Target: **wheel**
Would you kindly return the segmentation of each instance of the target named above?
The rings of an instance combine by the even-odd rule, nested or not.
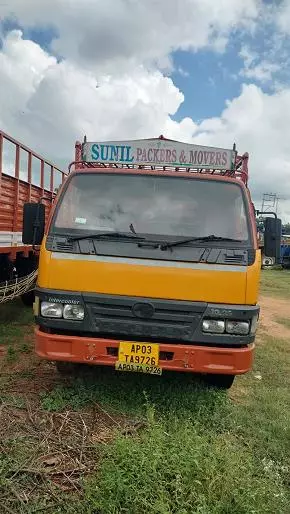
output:
[[[275,263],[275,259],[276,258],[272,257],[263,256],[262,259],[262,263],[263,267],[270,267],[274,265]]]
[[[66,375],[64,376],[75,374],[79,371],[79,364],[72,362],[56,361],[55,363],[57,371],[62,375]]]
[[[232,385],[234,381],[235,377],[235,375],[215,374],[208,374],[204,376],[205,383],[206,382],[210,387],[214,387],[220,389],[229,389]]]
[[[30,291],[27,293],[25,293],[22,295],[21,296],[22,303],[27,307],[31,307],[33,306],[34,298],[34,291]]]

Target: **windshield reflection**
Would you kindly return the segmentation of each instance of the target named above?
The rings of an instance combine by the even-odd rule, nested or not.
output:
[[[176,237],[205,236],[212,233],[218,236],[239,239],[243,241],[248,240],[247,217],[241,188],[235,184],[208,180],[204,179],[200,180],[157,176],[141,176],[110,174],[83,174],[72,176],[53,222],[53,230],[63,230],[77,232],[86,230],[93,231],[111,231],[130,232],[130,226],[133,226],[137,234],[148,234],[160,236],[172,236]]]

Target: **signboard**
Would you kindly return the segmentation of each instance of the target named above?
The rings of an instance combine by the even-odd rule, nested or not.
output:
[[[156,138],[158,139],[149,139],[126,141],[87,142],[82,145],[82,159],[86,162],[115,163],[133,165],[167,166],[182,167],[190,167],[204,169],[217,169],[230,170],[234,161],[234,154],[233,150],[189,144]]]

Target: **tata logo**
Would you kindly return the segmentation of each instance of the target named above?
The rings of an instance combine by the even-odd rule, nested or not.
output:
[[[149,319],[153,317],[155,312],[155,309],[153,305],[149,303],[137,303],[133,305],[132,310],[133,315],[138,318],[145,319]]]

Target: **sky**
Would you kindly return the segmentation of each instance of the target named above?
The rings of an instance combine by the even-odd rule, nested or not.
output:
[[[73,160],[74,142],[86,135],[92,141],[157,137],[161,134],[179,141],[231,148],[235,141],[239,153],[249,152],[250,190],[257,209],[261,207],[262,193],[276,193],[279,197],[279,214],[286,223],[290,218],[290,0],[49,0],[0,0],[0,128],[64,168]]]

